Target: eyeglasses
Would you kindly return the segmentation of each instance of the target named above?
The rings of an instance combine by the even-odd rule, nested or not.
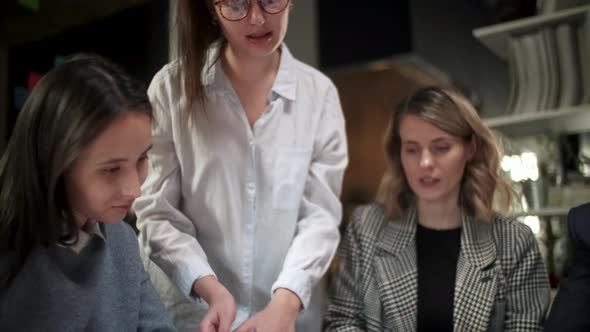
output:
[[[230,21],[238,21],[244,19],[249,13],[251,6],[251,0],[219,0],[214,2],[214,5],[219,7],[222,17]],[[291,0],[253,0],[257,1],[261,9],[268,14],[277,14],[283,11]]]

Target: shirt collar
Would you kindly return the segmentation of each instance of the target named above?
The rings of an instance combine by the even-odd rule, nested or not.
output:
[[[292,100],[296,100],[297,79],[295,67],[295,59],[290,52],[286,45],[282,44],[280,47],[281,53],[280,62],[276,78],[271,89],[271,91],[287,99]],[[217,61],[219,57],[219,43],[215,43],[210,49],[208,53],[208,60],[206,64],[206,69],[203,74],[203,85],[212,85],[222,89],[227,89],[231,87],[230,83],[221,66],[221,62]]]
[[[91,239],[95,236],[105,241],[105,237],[100,227],[100,223],[94,220],[91,220],[86,223],[79,229],[78,234],[78,241],[70,245],[63,245],[59,244],[57,246],[66,247],[72,250],[76,253],[80,253],[89,243]]]
[[[291,54],[289,50],[284,43],[281,47],[281,57],[279,67],[275,81],[271,90],[276,93],[283,97],[292,101],[296,100],[297,78],[295,67],[295,60]]]
[[[98,221],[94,220],[90,220],[82,227],[81,231],[82,231],[90,235],[95,235],[104,240],[105,240],[105,237],[101,229],[100,224]]]

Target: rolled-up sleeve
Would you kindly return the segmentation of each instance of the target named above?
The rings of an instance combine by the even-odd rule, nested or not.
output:
[[[178,288],[182,293],[191,298],[192,285],[195,280],[208,275],[215,275],[207,260],[207,256],[196,238],[196,232],[193,222],[178,209],[181,198],[181,174],[174,139],[174,125],[170,115],[177,107],[178,96],[171,95],[171,80],[163,80],[159,72],[153,80],[148,90],[149,97],[154,111],[154,117],[152,125],[153,146],[148,155],[149,159],[149,174],[142,187],[142,196],[135,201],[134,208],[137,215],[137,225],[140,232],[139,241],[142,249],[154,263],[160,267]]]
[[[315,139],[311,162],[304,189],[303,197],[299,207],[299,216],[296,226],[295,236],[289,249],[280,275],[272,287],[272,292],[279,288],[286,288],[297,294],[305,307],[309,305],[312,289],[328,268],[333,257],[340,240],[339,226],[342,215],[342,206],[339,198],[341,190],[343,175],[348,163],[348,155],[345,130],[345,124],[338,95],[336,88],[332,85],[327,91],[321,111],[321,115]]]

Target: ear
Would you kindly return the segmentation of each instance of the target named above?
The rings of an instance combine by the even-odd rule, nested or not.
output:
[[[467,160],[468,162],[472,160],[474,158],[477,147],[476,139],[475,135],[471,135],[471,137],[470,141],[467,145]]]

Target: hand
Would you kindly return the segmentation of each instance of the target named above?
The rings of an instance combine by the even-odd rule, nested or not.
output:
[[[265,308],[240,325],[234,332],[295,332],[295,321],[302,306],[301,300],[296,294],[286,289],[280,288],[275,291],[271,301]]]
[[[200,332],[230,332],[230,328],[236,316],[236,306],[234,298],[228,290],[213,276],[207,276],[196,280],[193,284],[193,291],[196,293],[208,303],[209,309],[201,322],[199,328]]]

